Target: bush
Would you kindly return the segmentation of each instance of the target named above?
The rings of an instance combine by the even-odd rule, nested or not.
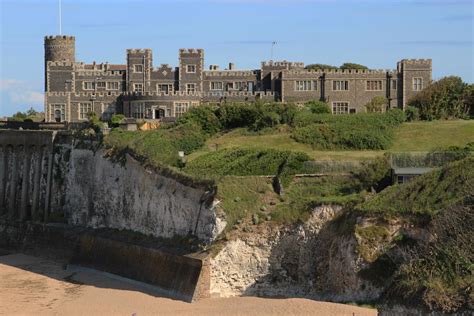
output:
[[[384,112],[388,105],[388,100],[386,97],[380,96],[375,96],[370,102],[365,105],[367,112],[371,113],[375,113],[379,112],[380,113]]]
[[[212,135],[220,131],[222,127],[221,123],[216,115],[216,107],[209,105],[202,105],[197,107],[193,107],[181,117],[177,120],[177,125],[181,125],[191,123],[198,125],[202,131],[209,135]]]
[[[407,121],[418,121],[420,118],[420,112],[418,108],[413,106],[407,106],[406,110],[405,111],[407,119]]]
[[[126,117],[122,114],[113,114],[111,118],[109,124],[110,122],[110,127],[115,128],[113,127],[118,127],[120,123]]]
[[[306,103],[305,102],[305,107],[309,109],[311,113],[318,114],[327,114],[331,113],[331,110],[328,104],[322,101],[310,101]]]
[[[467,117],[472,106],[472,98],[467,97],[466,93],[470,90],[469,86],[459,77],[451,76],[453,77],[446,77],[432,83],[409,100],[408,105],[418,108],[420,113],[420,119],[426,120],[456,118],[463,118]]]

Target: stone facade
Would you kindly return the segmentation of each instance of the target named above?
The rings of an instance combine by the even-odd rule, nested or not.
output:
[[[405,59],[398,62],[396,70],[333,70],[307,70],[301,62],[262,62],[260,69],[250,70],[237,70],[231,62],[225,71],[214,65],[210,65],[208,71],[204,67],[204,51],[200,49],[179,49],[179,67],[174,67],[164,64],[153,68],[153,57],[151,49],[127,49],[126,64],[118,65],[103,63],[84,64],[75,60],[75,38],[71,36],[46,36],[45,41],[45,112],[46,122],[61,121],[75,122],[85,120],[89,111],[106,120],[114,113],[121,113],[128,117],[140,119],[160,119],[166,117],[179,117],[191,107],[210,102],[215,103],[268,101],[301,103],[311,100],[321,100],[327,102],[335,114],[364,112],[366,104],[375,96],[385,96],[389,101],[388,108],[404,108],[408,99],[428,84],[432,77],[432,59]]]

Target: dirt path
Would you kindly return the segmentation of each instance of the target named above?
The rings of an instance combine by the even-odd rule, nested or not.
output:
[[[268,299],[251,297],[217,298],[203,300],[192,304],[158,296],[149,289],[136,284],[114,278],[99,272],[84,271],[74,272],[64,270],[61,265],[55,262],[21,254],[0,256],[0,315],[159,315],[313,315],[343,315],[354,316],[377,315],[375,310],[346,305],[320,302],[304,299]]]

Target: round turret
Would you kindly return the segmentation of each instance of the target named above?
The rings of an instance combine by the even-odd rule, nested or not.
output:
[[[51,61],[55,62],[60,61],[75,62],[75,36],[47,36],[44,38],[45,56],[45,62]]]

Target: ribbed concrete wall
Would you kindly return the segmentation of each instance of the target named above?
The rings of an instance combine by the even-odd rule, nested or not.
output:
[[[0,132],[0,213],[7,216],[10,220],[47,220],[49,207],[52,167],[53,143],[54,132],[50,131],[12,131],[6,130]]]

